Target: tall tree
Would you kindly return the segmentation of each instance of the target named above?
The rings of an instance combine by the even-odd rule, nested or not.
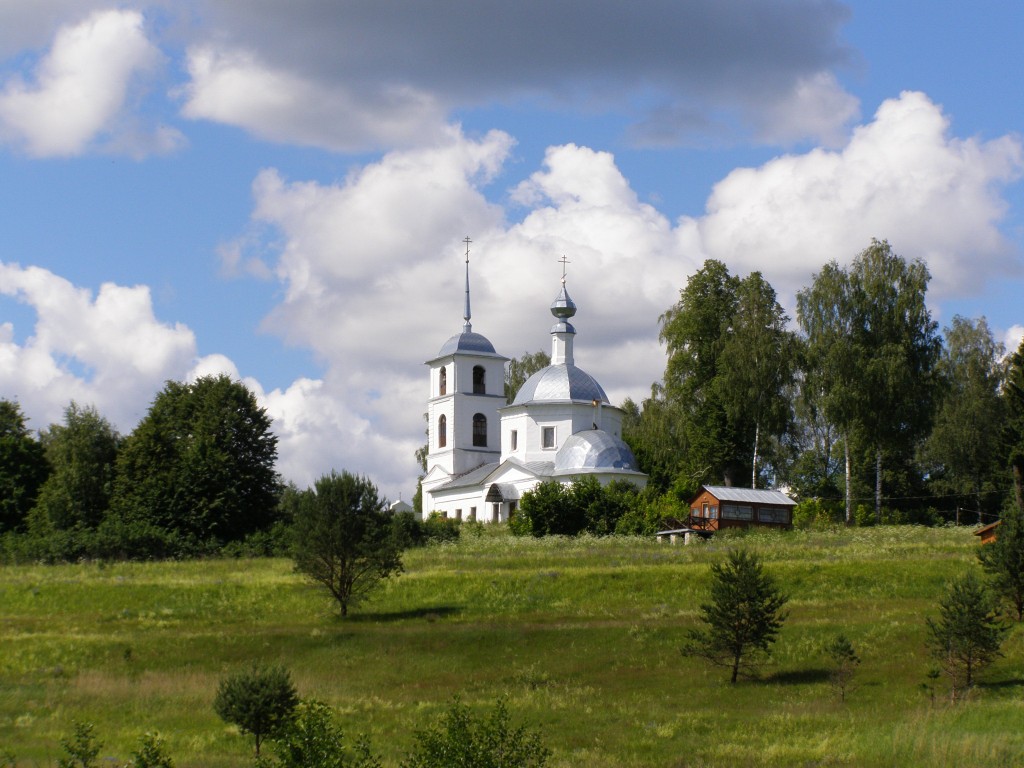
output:
[[[720,359],[738,303],[739,280],[730,275],[725,265],[719,261],[707,260],[699,271],[690,277],[677,302],[662,315],[660,337],[668,354],[662,390],[667,407],[661,414],[676,421],[669,434],[673,434],[682,483],[688,491],[709,480],[724,481],[730,484],[740,476],[747,447],[731,433],[729,422],[716,382],[720,369]]]
[[[22,528],[27,514],[35,504],[38,491],[50,472],[41,443],[32,436],[27,428],[25,418],[17,402],[0,399],[0,532]]]
[[[35,512],[55,529],[94,529],[102,522],[109,509],[114,486],[115,464],[122,439],[108,421],[93,406],[82,408],[73,402],[64,410],[64,424],[55,424],[41,434],[41,440],[52,471],[40,490]]]
[[[763,442],[767,436],[778,436],[786,432],[791,422],[792,410],[789,396],[794,379],[796,364],[796,342],[794,334],[786,329],[789,319],[776,298],[776,293],[759,272],[753,272],[738,284],[736,307],[721,351],[715,385],[735,435],[750,446],[751,466],[751,488],[758,488],[759,462]]]
[[[1012,471],[1015,501],[1018,513],[1024,517],[1024,339],[1017,350],[1010,358],[1007,371],[1006,381],[1003,391],[1003,399],[1006,419],[1001,440],[1006,462]]]
[[[369,480],[343,471],[340,475],[334,472],[318,479],[314,487],[301,494],[293,522],[295,567],[312,581],[324,587],[338,604],[342,617],[347,616],[349,609],[363,600],[385,579],[402,571],[401,545],[393,534],[390,516],[386,512],[386,503]]]
[[[114,507],[118,515],[127,522],[143,522],[176,534],[186,547],[201,550],[244,538],[247,534],[268,528],[277,515],[280,484],[275,469],[277,438],[271,431],[271,421],[246,385],[222,375],[203,377],[190,384],[169,381],[155,399],[149,411],[126,442],[119,459]]]
[[[850,445],[856,438],[873,446],[875,465],[875,497],[876,519],[881,520],[883,454],[888,450],[908,453],[929,429],[936,383],[935,367],[942,346],[925,301],[929,273],[922,261],[907,262],[893,252],[887,241],[875,241],[855,258],[848,273],[833,262],[816,275],[811,287],[798,293],[798,319],[807,337],[812,369],[808,379],[830,419],[842,430],[847,449],[847,520],[851,519]]]
[[[1002,359],[1006,353],[1003,345],[995,341],[984,318],[974,321],[955,315],[950,327],[945,329],[945,344],[937,367],[942,387],[940,401],[933,428],[922,450],[922,457],[929,465],[929,474],[936,478],[935,485],[942,492],[955,494],[965,502],[969,501],[977,507],[980,523],[986,496],[993,496],[994,503],[1002,503],[993,492],[999,474],[1005,472],[997,460],[998,442],[993,436],[998,435],[1003,423],[1003,404],[1000,397],[1005,371]]]

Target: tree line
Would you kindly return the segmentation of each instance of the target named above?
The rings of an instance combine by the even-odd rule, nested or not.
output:
[[[48,561],[96,557],[134,558],[181,557],[206,554],[264,536],[282,517],[280,502],[284,489],[275,469],[277,445],[269,417],[245,385],[222,375],[201,378],[192,383],[168,382],[154,399],[147,413],[130,435],[122,437],[94,407],[72,403],[65,409],[63,421],[31,435],[18,403],[0,399],[0,530],[8,557]]]
[[[941,335],[925,302],[930,276],[923,262],[903,260],[885,241],[874,241],[845,268],[829,262],[797,296],[795,330],[772,288],[759,272],[735,277],[723,263],[709,259],[688,281],[677,302],[660,317],[660,337],[668,352],[664,375],[645,400],[625,402],[624,436],[655,489],[685,503],[703,483],[753,487],[787,486],[798,501],[820,500],[804,508],[848,524],[878,522],[992,521],[1008,501],[1021,510],[1024,479],[1024,345],[1008,356],[983,318],[954,317]]]

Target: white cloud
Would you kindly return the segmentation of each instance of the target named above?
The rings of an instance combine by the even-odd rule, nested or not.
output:
[[[182,114],[192,119],[207,119],[243,128],[264,139],[323,147],[339,151],[349,151],[372,147],[391,147],[434,143],[449,132],[443,113],[432,96],[409,86],[383,86],[371,95],[354,93],[343,83],[322,83],[267,65],[250,52],[216,50],[210,46],[198,46],[188,52],[188,66],[191,82],[180,91],[186,98]]]
[[[859,101],[842,88],[832,73],[823,71],[797,80],[789,93],[769,99],[759,104],[757,109],[751,110],[750,119],[757,128],[758,137],[765,142],[785,145],[800,140],[809,138],[831,147],[842,145],[847,137],[847,126],[859,116]]]
[[[148,403],[166,379],[179,377],[192,365],[196,346],[194,335],[186,326],[162,324],[154,317],[148,288],[103,284],[95,295],[44,269],[0,263],[0,293],[31,306],[38,320],[24,344],[15,343],[13,325],[6,324],[4,333],[0,333],[0,390],[14,395],[39,426],[59,419],[70,400],[94,405],[122,430],[130,429],[144,413]]]
[[[181,143],[182,138],[176,130],[165,126],[149,129],[124,111],[130,88],[139,76],[152,71],[162,60],[161,52],[146,38],[141,12],[108,10],[95,12],[79,24],[59,28],[49,52],[39,61],[30,83],[19,76],[9,78],[0,92],[0,139],[23,148],[28,154],[38,157],[79,155],[104,138],[106,149],[138,156],[149,153],[170,151]]]
[[[1019,349],[1024,341],[1024,325],[1017,324],[1010,327],[1004,334],[1003,342],[1008,353],[1014,353]]]
[[[848,143],[839,152],[816,149],[805,154],[779,157],[758,168],[736,169],[714,187],[704,217],[680,221],[679,241],[699,254],[724,261],[737,271],[761,270],[781,294],[791,294],[809,282],[809,276],[829,260],[848,263],[875,238],[889,240],[899,255],[925,260],[933,276],[932,295],[938,298],[975,293],[996,276],[1021,273],[1020,260],[998,228],[1007,207],[1000,190],[1021,175],[1023,150],[1018,138],[1007,136],[989,141],[951,137],[947,117],[922,93],[907,92],[880,105],[873,121],[856,129]]]

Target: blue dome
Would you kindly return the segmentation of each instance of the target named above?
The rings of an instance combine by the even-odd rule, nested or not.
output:
[[[636,460],[628,445],[604,430],[589,430],[574,434],[568,438],[556,454],[554,465],[554,474],[562,474],[584,470],[599,471],[603,470],[638,471]]]
[[[437,356],[444,357],[459,352],[497,355],[495,349],[490,341],[481,334],[470,331],[454,335],[446,341]]]
[[[564,363],[549,366],[533,374],[523,385],[513,401],[513,406],[533,401],[578,401],[591,402],[595,400],[609,405],[608,398],[600,384],[589,374],[574,365]]]

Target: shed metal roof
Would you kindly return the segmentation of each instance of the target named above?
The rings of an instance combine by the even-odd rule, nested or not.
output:
[[[706,485],[702,487],[720,501],[741,502],[756,504],[765,504],[795,506],[796,502],[780,491],[773,490],[750,489],[725,486],[712,486]]]

